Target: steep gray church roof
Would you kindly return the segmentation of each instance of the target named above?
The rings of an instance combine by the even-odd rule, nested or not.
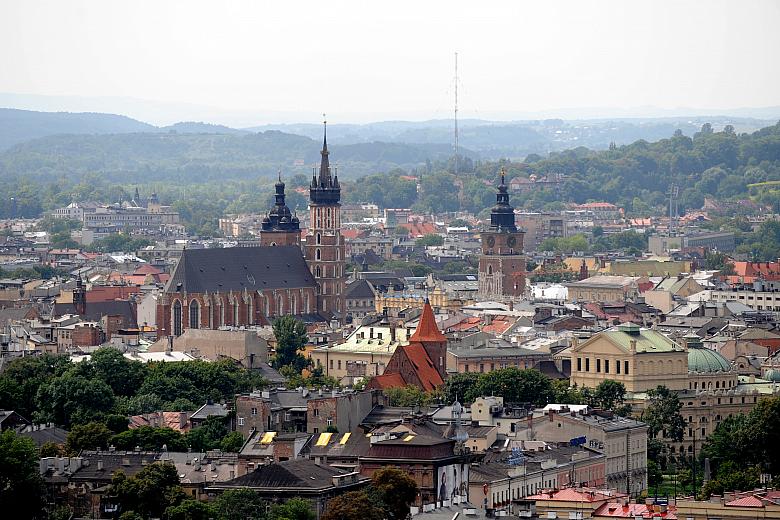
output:
[[[261,247],[245,247],[184,250],[172,276],[164,290],[169,293],[183,292],[196,293],[275,289],[314,287],[316,283],[298,246],[265,246]]]

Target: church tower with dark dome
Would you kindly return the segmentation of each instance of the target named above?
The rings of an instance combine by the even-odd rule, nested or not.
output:
[[[499,300],[516,299],[524,295],[526,281],[526,260],[523,254],[523,244],[524,232],[518,229],[515,223],[514,208],[510,205],[507,185],[505,183],[505,173],[502,167],[495,206],[491,209],[490,225],[481,232],[481,251],[478,274],[479,280],[478,297],[483,300]]]
[[[280,172],[279,178],[275,186],[275,204],[268,212],[261,222],[261,232],[260,237],[262,246],[269,246],[300,245],[300,226],[298,217],[291,212],[285,201],[285,183],[282,181]]]

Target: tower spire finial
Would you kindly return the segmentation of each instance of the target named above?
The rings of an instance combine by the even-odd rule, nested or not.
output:
[[[505,170],[504,166],[501,166],[500,171],[501,185],[504,185],[505,183]]]

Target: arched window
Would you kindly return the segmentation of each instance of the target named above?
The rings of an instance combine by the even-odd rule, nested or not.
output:
[[[246,323],[247,325],[251,325],[254,323],[253,316],[254,311],[253,307],[253,299],[250,294],[249,300],[247,304],[247,318]]]
[[[172,327],[173,335],[178,336],[182,334],[182,308],[181,304],[179,300],[175,300],[172,307],[172,319],[173,323]]]
[[[296,294],[291,294],[290,297],[290,314],[294,315],[298,315],[297,308],[297,299],[295,295]]]
[[[320,260],[321,258],[321,251],[318,247],[315,251],[315,260]]]
[[[189,307],[189,328],[194,329],[199,328],[200,316],[200,308],[199,304],[197,300],[191,300]]]
[[[264,314],[266,317],[270,316],[269,301],[268,297],[265,294],[261,297],[263,298],[264,308]]]
[[[281,294],[280,293],[277,297],[277,316],[282,316],[284,315],[283,304],[283,299]]]
[[[321,235],[322,234],[318,233],[316,235],[316,244],[319,245],[321,244]]]
[[[212,329],[216,328],[215,325],[215,307],[213,304],[209,306],[208,316],[209,318],[209,328]]]
[[[217,304],[218,306],[218,323],[217,327],[220,327],[225,325],[225,307],[223,302],[221,298],[220,298]]]
[[[493,270],[492,265],[488,265],[487,269],[487,273],[488,275],[492,275],[493,274]]]
[[[316,266],[315,271],[315,275],[318,279],[319,278],[322,276],[321,268],[320,266]]]
[[[310,304],[309,293],[305,292],[303,296],[304,300],[304,312],[307,314],[311,313]]]
[[[238,298],[236,298],[233,303],[233,325],[238,327],[239,323],[239,302]]]

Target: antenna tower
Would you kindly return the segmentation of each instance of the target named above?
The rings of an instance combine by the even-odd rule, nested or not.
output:
[[[454,172],[456,176],[458,175],[459,165],[459,141],[458,118],[458,53],[455,51],[455,69],[454,102],[455,100],[454,109],[454,147],[455,153],[454,168]]]

